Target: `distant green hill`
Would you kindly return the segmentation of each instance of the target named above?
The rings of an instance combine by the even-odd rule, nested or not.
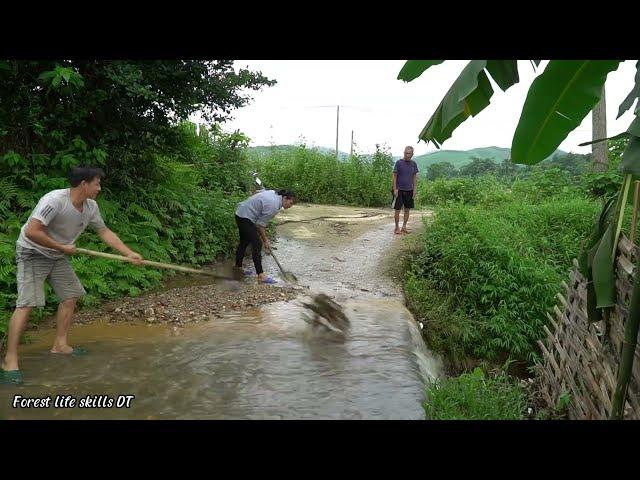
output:
[[[428,166],[434,163],[444,162],[448,162],[458,168],[471,163],[474,157],[479,158],[487,158],[492,160],[497,163],[501,163],[505,159],[510,158],[510,149],[498,147],[486,147],[482,148],[477,148],[465,151],[443,150],[432,152],[414,157],[414,159],[418,164],[421,173],[425,173]],[[548,159],[557,153],[563,155],[567,153],[557,149]]]
[[[492,146],[472,149],[464,151],[448,150],[440,150],[413,157],[418,164],[421,174],[426,174],[427,167],[433,163],[444,162],[448,162],[458,169],[463,166],[469,164],[474,158],[487,158],[492,160],[497,163],[501,163],[505,159],[510,158],[510,149]],[[258,146],[249,148],[249,155],[258,157],[276,153],[288,153],[299,147],[292,145],[275,145],[273,146]],[[327,147],[314,147],[314,149],[326,154],[334,154],[335,150]],[[342,160],[347,159],[349,154],[339,151],[339,158]],[[548,159],[557,154],[563,155],[567,153],[557,149]],[[394,156],[394,161],[403,157]],[[360,155],[365,157],[368,155]]]

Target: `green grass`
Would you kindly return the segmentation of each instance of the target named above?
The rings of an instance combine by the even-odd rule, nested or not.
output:
[[[521,420],[527,403],[527,396],[522,387],[507,375],[486,376],[480,368],[476,368],[472,372],[435,382],[427,388],[427,399],[424,405],[426,418],[430,420]]]
[[[437,209],[433,222],[426,228],[421,238],[421,251],[411,259],[405,285],[408,303],[418,319],[425,323],[425,334],[432,348],[453,358],[454,362],[466,357],[489,361],[503,361],[505,356],[530,365],[539,355],[536,342],[545,335],[542,328],[546,323],[545,313],[555,305],[555,295],[570,269],[572,260],[578,254],[580,244],[599,209],[597,202],[579,198],[566,198],[536,205],[515,201],[506,202],[498,206],[457,204]]]
[[[317,149],[300,146],[291,149],[275,148],[263,156],[254,156],[251,162],[252,168],[256,170],[267,188],[291,188],[296,192],[299,201],[312,203],[380,207],[389,205],[391,201],[391,193],[393,160],[389,152],[379,151],[371,157],[354,156],[346,160],[337,160],[333,154],[325,153]]]

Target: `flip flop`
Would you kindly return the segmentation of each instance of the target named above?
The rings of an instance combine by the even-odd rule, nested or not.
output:
[[[250,276],[255,275],[255,271],[251,269],[243,269],[243,274],[247,276]]]
[[[276,280],[270,276],[263,280],[257,280],[261,283],[269,284],[273,284],[277,283],[277,280]]]
[[[2,370],[0,373],[0,383],[7,384],[20,385],[24,383],[22,375],[20,370],[12,370],[8,371]]]

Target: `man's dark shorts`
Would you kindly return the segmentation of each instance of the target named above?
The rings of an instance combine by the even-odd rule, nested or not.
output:
[[[401,210],[403,207],[407,209],[413,209],[414,207],[413,190],[409,191],[405,191],[399,190],[398,192],[398,196],[395,202],[394,207],[395,210]]]

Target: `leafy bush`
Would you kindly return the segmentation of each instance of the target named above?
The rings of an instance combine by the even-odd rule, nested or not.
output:
[[[183,264],[201,264],[227,255],[233,251],[237,238],[234,217],[235,206],[245,195],[244,190],[251,180],[245,155],[246,139],[237,133],[228,135],[218,130],[211,132],[203,130],[199,136],[191,124],[176,126],[177,134],[183,137],[184,146],[180,154],[162,156],[155,154],[147,156],[147,177],[145,181],[134,182],[125,190],[113,186],[108,175],[103,181],[103,190],[97,200],[106,224],[128,245],[149,260]],[[0,315],[0,344],[4,337],[17,295],[15,268],[15,245],[20,229],[40,197],[52,189],[68,187],[67,179],[36,174],[31,179],[25,172],[30,167],[27,163],[17,168],[15,173],[0,180]],[[103,299],[127,295],[134,296],[158,284],[167,272],[104,259],[77,255],[71,261],[78,276],[88,292],[80,301],[80,306],[95,306]],[[89,228],[77,242],[77,246],[100,251],[111,249]],[[34,311],[36,321],[54,311],[56,301],[53,292],[47,287],[47,309]]]
[[[470,205],[486,204],[484,205],[498,204],[510,200],[512,196],[507,187],[493,176],[489,175],[473,178],[461,178],[445,179],[441,178],[431,181],[423,181],[418,183],[418,195],[417,199],[419,206],[442,206],[460,203]]]
[[[456,357],[467,356],[494,361],[507,355],[516,360],[529,363],[538,355],[536,343],[543,335],[542,327],[546,321],[545,312],[555,305],[555,294],[578,252],[580,243],[598,210],[597,203],[584,199],[569,199],[562,202],[551,202],[537,205],[515,202],[506,203],[499,208],[475,207],[456,205],[440,209],[420,240],[423,250],[412,259],[405,287],[409,304],[426,326],[425,331],[430,344],[445,353]],[[425,298],[432,297],[435,291],[439,307]]]
[[[234,240],[233,215],[235,201],[243,195],[250,180],[244,150],[248,140],[241,133],[225,134],[218,129],[196,131],[195,125],[180,122],[198,111],[208,123],[227,119],[233,109],[246,105],[250,100],[249,92],[276,83],[257,72],[233,68],[233,60],[153,60],[0,60],[0,253],[0,345],[3,341],[7,320],[15,304],[15,243],[19,230],[40,197],[50,190],[67,187],[66,175],[70,168],[84,163],[102,167],[107,174],[99,203],[106,222],[125,242],[148,258],[183,263],[201,263],[226,253]],[[75,257],[71,260],[90,293],[81,303],[94,305],[100,298],[136,294],[159,281],[162,275],[155,270],[99,259]],[[93,233],[81,236],[79,245],[100,250],[106,248]],[[49,308],[35,313],[35,320],[50,312]],[[52,301],[51,291],[47,288],[47,298]]]
[[[583,191],[583,187],[575,180],[569,172],[556,168],[548,168],[536,171],[524,178],[518,179],[512,184],[512,190],[515,196],[520,199],[531,203],[539,203],[553,199],[565,197],[572,195],[581,195]]]
[[[253,158],[251,163],[252,167],[259,172],[260,177],[268,188],[293,188],[298,195],[300,201],[323,204],[355,205],[371,207],[380,207],[389,205],[392,199],[391,195],[393,158],[385,149],[378,148],[375,154],[369,157],[355,155],[343,161],[336,159],[334,155],[301,145],[286,151],[275,149],[265,156]]]

